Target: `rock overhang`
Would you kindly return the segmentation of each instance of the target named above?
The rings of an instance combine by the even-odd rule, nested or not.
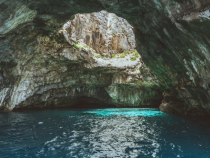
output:
[[[35,51],[28,54],[19,49],[21,54],[17,60],[17,66],[11,70],[11,74],[16,76],[15,83],[8,89],[4,88],[1,92],[3,98],[0,98],[2,111],[10,111],[14,109],[25,108],[48,108],[52,106],[59,107],[71,106],[78,101],[77,98],[86,97],[91,101],[96,100],[110,105],[121,106],[135,106],[150,105],[155,100],[160,100],[160,96],[157,91],[151,92],[153,87],[152,80],[157,81],[142,61],[141,57],[135,48],[136,44],[133,28],[126,20],[106,11],[102,11],[81,15],[75,15],[75,19],[68,21],[60,31],[64,36],[56,31],[59,39],[64,39],[68,42],[59,43],[57,38],[43,34],[36,37],[36,42]],[[89,19],[89,23],[81,22],[81,16],[86,15]],[[146,91],[142,89],[146,81],[150,82]],[[86,32],[81,32],[90,29],[90,34],[87,36]],[[141,74],[142,68],[148,73]],[[54,22],[50,20],[47,24]],[[147,100],[149,96],[152,100]],[[148,75],[150,79],[147,81]],[[99,20],[102,24],[98,23]],[[100,45],[105,47],[100,47]]]
[[[56,0],[35,1],[31,0],[7,0],[0,3],[6,6],[7,11],[1,10],[1,18],[2,22],[11,21],[7,18],[15,18],[15,16],[6,16],[9,14],[16,15],[16,13],[22,5],[30,8],[25,10],[26,14],[31,11],[35,11],[36,13],[34,20],[25,21],[25,23],[18,23],[18,26],[7,33],[1,40],[1,45],[0,54],[1,60],[7,62],[12,60],[18,63],[24,55],[29,56],[33,53],[35,47],[29,46],[37,36],[49,36],[58,40],[57,36],[57,32],[66,20],[70,19],[71,15],[78,13],[89,13],[105,9],[118,15],[128,20],[134,26],[138,45],[138,49],[144,62],[158,78],[166,89],[170,88],[176,90],[185,88],[198,95],[193,95],[194,101],[193,106],[199,108],[203,107],[205,110],[209,110],[209,101],[203,101],[199,88],[205,88],[201,91],[209,95],[209,91],[206,86],[209,80],[209,56],[208,39],[209,33],[208,29],[209,23],[208,14],[209,1],[203,0],[164,1],[166,0],[158,1],[151,0],[145,1],[139,1],[135,0],[127,1],[117,1],[113,0],[107,1],[102,0],[94,1],[80,0],[82,1],[73,0],[69,1],[65,0],[61,3]],[[16,74],[22,75],[23,67],[19,66]],[[1,66],[8,75],[11,71],[7,67]],[[55,55],[53,50],[52,53],[54,58],[58,59],[60,55]],[[208,100],[208,95],[204,95],[206,100]],[[186,102],[188,107],[193,105]],[[184,95],[181,100],[185,101]],[[9,78],[7,74],[4,79]],[[203,12],[203,16],[199,16]],[[23,11],[21,14],[25,14]]]

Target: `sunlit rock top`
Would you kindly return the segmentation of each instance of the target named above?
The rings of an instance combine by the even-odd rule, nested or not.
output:
[[[141,57],[135,48],[136,46],[135,36],[133,31],[133,27],[124,19],[119,17],[112,13],[109,13],[105,11],[102,11],[89,14],[76,14],[74,19],[69,21],[65,23],[61,31],[68,42],[72,45],[77,48],[76,51],[73,51],[67,48],[62,54],[69,60],[85,60],[87,63],[85,67],[89,68],[100,67],[109,67],[118,68],[129,74],[139,74],[140,72],[139,68],[142,66]],[[78,52],[74,54],[73,52]]]
[[[121,53],[125,50],[131,51],[135,49],[136,45],[135,36],[133,31],[133,27],[124,19],[119,17],[112,13],[109,13],[105,11],[99,11],[101,12],[97,12],[89,14],[76,14],[74,19],[66,23],[63,28],[63,32],[66,39],[71,45],[78,43],[86,44],[88,46],[92,48],[98,53],[100,54],[105,53],[110,55],[114,53]]]

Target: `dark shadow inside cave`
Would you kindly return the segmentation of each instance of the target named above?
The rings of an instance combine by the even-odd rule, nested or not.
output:
[[[87,97],[84,96],[82,97],[77,98],[77,102],[76,103],[69,107],[67,108],[159,108],[159,106],[161,103],[161,99],[159,100],[151,100],[151,104],[149,105],[142,105],[132,106],[128,106],[124,105],[118,106],[112,104],[108,104],[104,103],[104,101],[99,100],[99,99]]]
[[[78,101],[72,106],[68,108],[117,108],[117,106],[115,105],[109,104],[105,104],[104,101],[99,100],[99,99],[87,97],[83,96],[84,97],[80,97],[76,100]]]
[[[14,108],[13,110],[14,112],[29,111],[33,110],[37,111],[42,110],[53,109],[57,108],[55,109],[95,109],[112,108],[159,108],[160,102],[161,104],[161,99],[155,100],[151,100],[150,104],[144,105],[129,106],[123,105],[117,106],[113,104],[109,104],[99,99],[91,97],[81,96],[77,98],[76,97],[74,101],[67,103],[69,102],[67,102],[61,106],[56,106],[52,105],[45,107],[40,108],[40,106],[35,105],[27,106],[29,107],[19,108]]]

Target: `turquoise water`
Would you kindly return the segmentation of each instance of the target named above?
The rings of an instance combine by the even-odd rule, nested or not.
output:
[[[144,109],[134,108],[130,109],[126,108],[124,109],[73,109],[34,111],[16,112],[4,114],[0,114],[0,158],[116,158],[173,158],[177,157],[188,158],[206,158],[210,157],[210,118],[189,118],[166,114],[161,112],[157,109]]]
[[[139,108],[130,109],[124,108],[126,109],[120,108],[116,109],[100,109],[88,110],[81,113],[88,114],[95,114],[97,116],[123,116],[125,117],[140,116],[148,117],[161,116],[165,114],[157,109],[149,109],[149,110],[145,108],[143,108],[139,109]]]

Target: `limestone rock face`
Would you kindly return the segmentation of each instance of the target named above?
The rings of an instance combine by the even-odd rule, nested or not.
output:
[[[63,55],[70,60],[77,60],[79,59],[88,61],[86,65],[85,63],[85,67],[89,68],[100,67],[108,68],[108,67],[121,69],[121,71],[127,74],[131,75],[135,75],[139,79],[138,75],[143,64],[141,61],[141,57],[137,51],[135,50],[136,46],[135,36],[133,31],[133,27],[124,19],[119,17],[112,13],[109,13],[105,11],[101,11],[99,12],[95,12],[91,14],[76,14],[74,19],[67,22],[59,32],[63,34],[65,38],[69,43],[70,45],[74,46],[80,50],[80,53],[75,53],[73,58],[73,54],[68,51]]]
[[[210,114],[210,51],[209,13],[210,5],[209,0],[133,0],[129,1],[119,0],[46,0],[42,1],[26,0],[0,0],[0,104],[1,110],[9,110],[20,107],[47,107],[72,105],[80,97],[84,96],[95,102],[103,102],[121,106],[147,104],[151,99],[164,97],[160,107],[162,111],[193,115]],[[135,34],[136,42],[133,43],[133,33],[128,29],[123,32],[123,28],[133,28]],[[140,56],[135,56],[135,46]],[[131,25],[124,20],[118,17],[126,19]],[[121,26],[122,30],[115,28]]]
[[[10,69],[8,75],[13,76],[14,84],[9,83],[3,87],[0,92],[0,108],[4,111],[10,111],[21,108],[40,108],[63,107],[71,106],[81,101],[116,106],[147,106],[154,105],[156,101],[159,102],[161,98],[158,81],[142,61],[141,57],[135,49],[136,42],[132,26],[125,20],[107,12],[103,11],[97,13],[75,15],[75,19],[71,20],[64,24],[61,30],[56,33],[65,41],[61,44],[47,36],[40,36],[36,37],[35,51],[30,54],[25,54],[20,51],[21,57],[16,61],[16,65]],[[105,27],[105,24],[97,24],[98,19],[102,19],[107,26],[111,19],[123,23],[117,27]],[[107,47],[103,53],[99,52],[101,46],[97,45],[97,40],[105,41],[102,45]],[[89,18],[89,23],[81,22],[83,25],[76,24],[82,16]],[[8,77],[5,70],[7,66],[5,62],[5,69],[2,65],[3,74],[0,74],[1,80],[4,81],[4,77]],[[116,33],[119,28],[120,37],[124,37],[124,40],[116,40],[114,32]],[[96,23],[99,28],[103,29],[98,36],[93,27]],[[86,33],[88,26],[91,33],[91,38],[89,38],[89,43],[85,42],[90,33]],[[2,81],[2,85],[6,84]],[[84,28],[83,32],[80,30]],[[118,48],[120,51],[116,52]]]
[[[74,19],[65,23],[63,29],[63,33],[68,42],[73,45],[73,44],[78,43],[83,43],[92,48],[98,53],[100,54],[104,53],[108,54],[121,53],[125,50],[126,50],[130,51],[135,49],[136,47],[135,36],[133,31],[133,27],[124,19],[119,17],[115,14],[111,13],[109,13],[106,11],[99,11],[101,12],[97,12],[89,14],[76,14]]]

